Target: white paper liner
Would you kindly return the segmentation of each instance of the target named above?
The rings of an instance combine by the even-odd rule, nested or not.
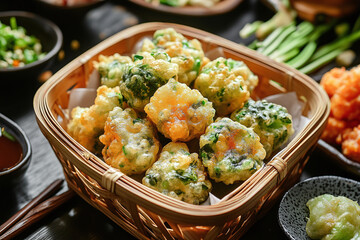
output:
[[[213,49],[207,52],[206,52],[205,56],[210,59],[213,60],[214,60],[220,57],[225,57],[225,52],[224,54],[223,48],[218,47],[218,48]]]
[[[81,107],[88,107],[94,104],[94,101],[96,97],[96,89],[90,88],[78,88],[71,90],[71,92],[69,97],[69,101],[68,110],[71,112],[72,109],[78,106]]]

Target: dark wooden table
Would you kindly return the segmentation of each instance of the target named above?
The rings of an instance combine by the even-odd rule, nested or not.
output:
[[[37,13],[54,21],[62,30],[64,37],[63,49],[65,53],[65,59],[57,60],[49,69],[54,73],[74,58],[106,38],[123,29],[138,23],[157,21],[178,23],[195,27],[210,32],[239,43],[248,44],[251,40],[241,40],[238,33],[245,23],[260,19],[265,20],[271,17],[273,13],[260,2],[253,0],[245,0],[239,7],[228,13],[220,16],[200,17],[176,16],[144,9],[124,1],[110,1],[89,11],[87,14],[49,11],[38,6],[35,1],[22,0],[2,1],[0,11],[15,10],[23,10]],[[29,137],[31,142],[33,153],[30,166],[24,177],[17,182],[13,183],[6,189],[0,189],[0,224],[4,222],[39,193],[54,180],[63,177],[62,169],[49,144],[38,128],[33,109],[33,97],[40,84],[35,76],[28,76],[27,79],[0,79],[0,112],[12,119],[20,125]],[[76,197],[21,234],[17,239],[133,239],[133,237],[114,223],[99,211],[89,205],[83,199]],[[277,218],[278,203],[271,209],[267,215],[258,221],[242,239],[273,239],[280,240],[286,238],[279,226]],[[303,172],[301,180],[314,176],[329,175],[337,175],[359,180],[359,178],[342,171],[320,152],[315,150]],[[72,40],[76,40],[81,44],[78,50],[72,50],[70,44]],[[334,66],[330,64],[312,77],[319,79],[322,73]],[[62,192],[68,188],[65,183]]]

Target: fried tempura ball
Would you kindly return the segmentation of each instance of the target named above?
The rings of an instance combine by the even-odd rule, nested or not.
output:
[[[220,57],[215,60],[210,62],[204,66],[200,74],[195,81],[194,87],[200,91],[204,97],[208,98],[213,104],[218,116],[225,116],[237,109],[241,108],[245,102],[249,99],[250,93],[242,75],[249,75],[247,71],[246,72],[247,67],[244,68],[242,62],[231,60],[233,59],[227,59]],[[253,79],[252,77],[248,76],[247,78]],[[240,74],[243,70],[244,74]]]
[[[158,88],[168,82],[168,80],[176,75],[178,71],[178,66],[174,64],[160,58],[156,58],[149,53],[144,52],[142,55],[134,55],[134,65],[128,68],[126,72],[124,73],[122,82],[120,82],[120,88],[121,92],[127,101],[128,105],[139,111],[143,111],[144,106],[149,102],[150,98],[155,92]]]
[[[206,177],[206,173],[202,164],[198,158],[198,154],[194,153],[190,154],[187,145],[184,143],[176,143],[170,142],[162,150],[159,160],[154,163],[152,167],[148,169],[142,181],[144,185],[156,190],[166,195],[192,204],[199,204],[207,199],[212,187],[211,182]]]
[[[343,67],[341,68],[334,68],[328,72],[324,74],[320,82],[320,84],[328,94],[329,98],[331,98],[340,87],[351,78],[351,74]]]
[[[266,154],[265,150],[260,142],[259,136],[251,129],[244,126],[243,125],[228,118],[219,118],[207,128],[205,134],[200,137],[200,155],[203,163],[209,172],[209,176],[217,182],[223,182],[226,184],[231,184],[238,180],[243,181],[247,179],[263,165],[263,160]]]
[[[331,111],[334,117],[338,119],[349,120],[353,120],[360,119],[360,65],[350,70],[351,77],[346,81],[337,89],[335,93],[331,99]]]
[[[94,62],[94,66],[98,71],[101,77],[101,84],[110,87],[114,87],[119,85],[120,81],[122,81],[123,77],[124,74],[129,65],[133,63],[131,58],[127,56],[121,56],[120,54],[116,53],[114,55],[110,56],[106,56],[100,55],[99,58],[99,62]]]
[[[169,28],[156,31],[153,36],[153,41],[145,39],[141,48],[139,52],[148,52],[154,54],[161,54],[166,53],[170,58],[170,62],[179,65],[178,74],[178,81],[189,85],[195,80],[199,73],[201,68],[208,60],[204,55],[202,48],[201,43],[196,39],[189,40],[181,34],[176,32],[173,28]]]
[[[148,119],[143,119],[139,118],[134,110],[130,108],[123,110],[117,106],[110,112],[105,124],[104,133],[100,138],[100,141],[105,145],[102,152],[105,162],[111,166],[120,169],[121,172],[128,175],[143,173],[156,161],[159,149],[159,142],[156,137],[156,133],[151,123]]]
[[[212,103],[202,96],[198,90],[192,90],[186,85],[171,79],[168,83],[158,89],[150,100],[150,103],[145,106],[145,111],[161,133],[168,138],[175,142],[178,141],[188,141],[197,137],[204,133],[207,126],[213,122],[213,118],[215,114],[215,111],[212,106]]]
[[[342,136],[343,140],[342,145],[342,151],[344,155],[351,159],[355,161],[360,162],[360,125],[357,125],[359,126],[352,128],[354,129],[349,128],[346,130]]]
[[[255,101],[251,99],[244,104],[244,107],[232,113],[231,118],[232,120],[236,121],[249,128],[252,128],[256,134],[260,137],[260,141],[266,151],[266,157],[268,157],[283,144],[288,140],[288,139],[294,132],[292,121],[292,116],[288,112],[286,108],[280,105],[279,105],[265,101],[267,100]]]
[[[228,66],[229,71],[235,75],[236,76],[240,76],[244,79],[246,86],[247,86],[250,93],[253,91],[258,84],[259,81],[257,76],[252,72],[244,62],[236,60],[234,60],[230,58],[226,59],[222,58],[219,58],[214,61],[220,60],[218,61],[222,62],[227,68]],[[216,67],[215,69],[213,65],[211,70],[216,70]],[[216,66],[217,62],[215,65]]]
[[[77,107],[72,110],[71,115],[71,119],[67,126],[67,132],[77,141],[83,146],[90,151],[96,154],[101,154],[102,145],[99,141],[99,137],[104,131],[104,125],[110,111],[115,107],[125,107],[122,96],[120,93],[119,87],[111,88],[106,87],[108,86],[100,86],[97,90],[97,96],[95,100],[95,104],[89,108],[85,108]]]

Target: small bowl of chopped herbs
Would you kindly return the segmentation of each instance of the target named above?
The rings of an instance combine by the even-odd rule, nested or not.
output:
[[[0,80],[10,81],[15,77],[28,77],[32,75],[38,74],[50,64],[59,51],[62,45],[63,38],[61,30],[52,22],[44,18],[29,12],[14,11],[0,12]]]

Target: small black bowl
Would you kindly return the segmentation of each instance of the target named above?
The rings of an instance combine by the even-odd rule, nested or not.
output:
[[[14,79],[24,78],[24,80],[28,80],[30,76],[36,76],[40,74],[42,70],[49,66],[56,56],[60,49],[62,45],[63,40],[63,36],[61,30],[55,24],[48,20],[32,13],[19,11],[10,11],[6,12],[0,12],[0,21],[5,24],[9,25],[10,19],[12,17],[16,17],[17,25],[25,28],[27,32],[27,35],[33,35],[39,39],[42,45],[42,51],[47,53],[45,57],[39,60],[21,67],[9,68],[0,68],[0,83],[10,82]]]
[[[0,127],[4,127],[8,133],[10,133],[18,142],[21,146],[23,153],[23,158],[16,165],[9,169],[4,171],[0,171],[0,187],[6,187],[16,180],[21,179],[27,169],[29,165],[32,153],[30,142],[24,131],[14,122],[2,114],[0,112]]]

